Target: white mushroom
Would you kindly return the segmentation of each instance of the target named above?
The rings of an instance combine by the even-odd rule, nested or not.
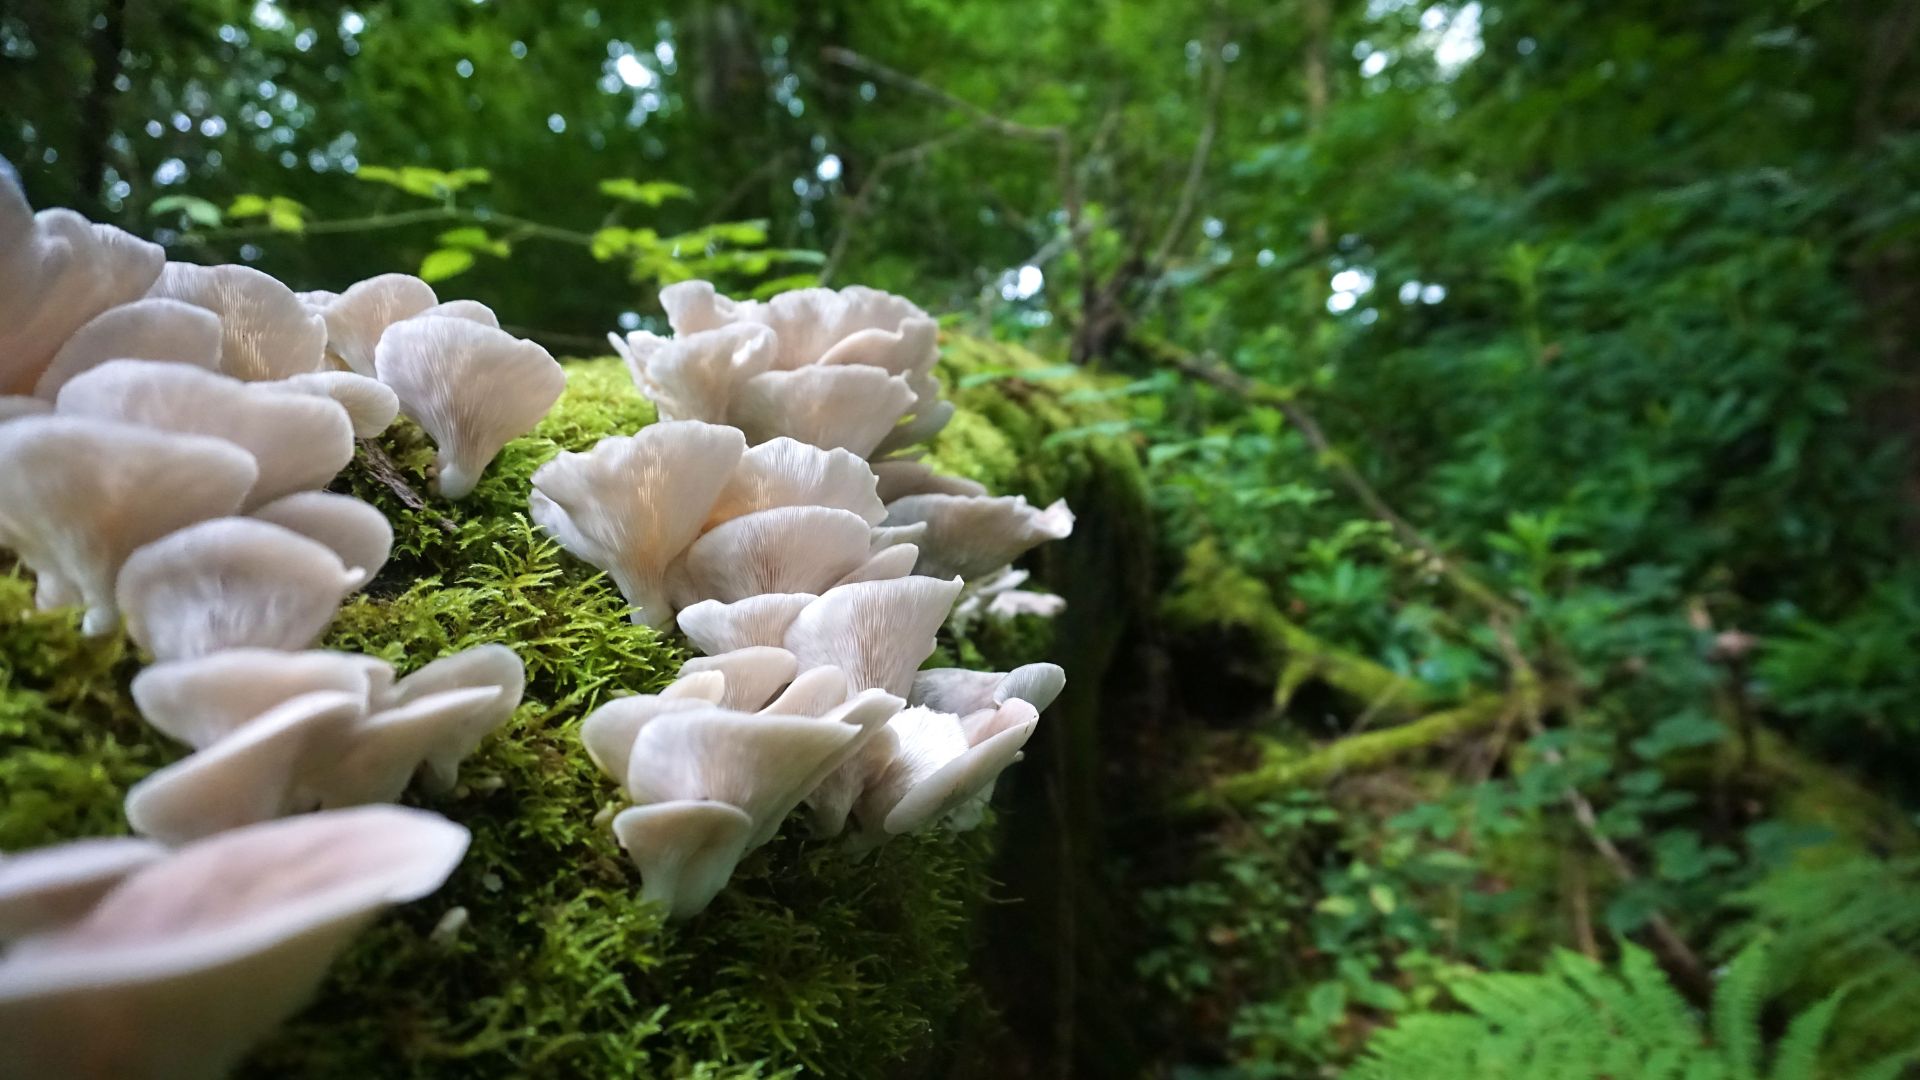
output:
[[[690,642],[707,655],[716,655],[754,646],[782,646],[788,629],[800,612],[818,598],[811,594],[769,594],[751,597],[732,603],[709,600],[688,607],[679,612],[676,624]]]
[[[375,707],[390,708],[404,706],[454,691],[478,688],[495,688],[498,693],[442,724],[438,738],[429,745],[420,766],[419,780],[426,791],[441,793],[452,789],[457,779],[459,764],[476,750],[484,738],[509,720],[522,700],[525,683],[525,665],[513,650],[500,644],[487,644],[464,650],[436,660],[397,681],[389,692],[374,691]]]
[[[116,582],[116,596],[127,617],[130,636],[159,660],[189,659],[225,649],[252,647],[298,650],[308,648],[319,638],[359,578],[329,548],[280,526],[244,518],[218,518],[182,529],[138,549],[126,559]]]
[[[372,438],[387,429],[398,415],[399,403],[394,391],[376,379],[345,371],[304,372],[287,378],[255,384],[263,387],[327,398],[335,401],[347,411],[356,438]]]
[[[322,809],[397,800],[430,759],[440,759],[433,786],[441,792],[453,790],[459,762],[497,725],[500,715],[497,705],[507,692],[499,685],[479,685],[423,694],[364,717],[352,726],[336,753],[312,763],[311,790]]]
[[[825,715],[846,702],[850,692],[846,675],[837,668],[825,666],[812,668],[797,674],[789,685],[763,707],[763,711],[795,715],[814,716]]]
[[[276,499],[252,511],[250,517],[283,527],[322,544],[332,550],[347,567],[359,576],[352,588],[359,589],[374,578],[389,556],[393,540],[393,530],[385,515],[372,505],[351,496],[319,491],[302,491]]]
[[[872,554],[864,563],[834,583],[839,585],[904,577],[911,574],[918,559],[919,550],[916,544],[901,544],[885,547]]]
[[[1065,670],[1055,664],[1041,662],[1023,665],[1005,673],[973,671],[955,668],[926,669],[916,674],[908,698],[911,704],[963,716],[983,710],[994,709],[1010,700],[1018,699],[1031,703],[1036,710],[1045,710],[1058,696],[1065,686]]]
[[[737,301],[717,293],[708,281],[690,281],[663,288],[660,299],[676,334],[690,334],[734,323],[758,323],[774,329],[779,345],[775,368],[792,369],[805,365],[846,363],[877,366],[896,374],[932,366],[935,325],[922,309],[900,297],[858,285],[837,291],[821,288],[794,290],[776,295],[768,301]]]
[[[431,286],[416,276],[390,272],[358,282],[326,304],[322,311],[327,333],[327,346],[352,372],[369,377],[375,376],[375,348],[384,331],[393,323],[426,312],[440,302]]]
[[[744,852],[754,824],[746,812],[722,802],[703,800],[676,800],[628,808],[614,817],[612,827],[616,837],[642,874],[641,900],[665,904],[669,918],[684,919],[703,911],[726,885]]]
[[[94,225],[73,211],[54,209],[34,214],[17,186],[0,179],[0,394],[28,394],[65,342],[88,320],[108,309],[137,299],[152,285],[165,260],[163,249],[110,226]]]
[[[831,665],[844,671],[855,691],[876,687],[903,698],[911,688],[915,672],[935,648],[935,637],[963,583],[957,578],[947,581],[917,576],[836,586],[802,609],[787,628],[783,645],[796,656],[802,669]]]
[[[470,493],[487,466],[507,442],[533,429],[565,389],[566,377],[558,363],[540,346],[468,319],[444,316],[422,316],[395,323],[380,337],[375,353],[375,372],[398,396],[402,410],[424,428],[438,446],[436,488],[444,497],[459,499]]]
[[[731,602],[769,593],[820,593],[863,565],[868,557],[869,525],[853,512],[818,506],[783,506],[748,514],[719,524],[693,542],[673,570],[675,601],[684,604],[709,599]]]
[[[773,370],[746,380],[738,390],[728,418],[756,444],[782,435],[823,448],[843,448],[863,458],[869,456],[913,405],[915,396],[904,378],[874,367],[813,365],[795,371]]]
[[[393,684],[392,666],[374,657],[334,651],[289,652],[269,649],[242,648],[215,652],[202,657],[157,663],[141,670],[131,681],[131,695],[145,720],[162,732],[198,749],[209,747],[243,725],[291,699],[319,691],[347,692],[366,704]]]
[[[926,494],[941,494],[967,496],[986,496],[989,492],[984,485],[964,478],[937,473],[924,463],[911,460],[891,460],[872,463],[871,467],[876,477],[879,497],[885,502],[889,503],[909,495]]]
[[[1031,705],[1015,699],[1000,707],[991,726],[993,733],[924,776],[918,768],[897,768],[884,773],[863,799],[859,808],[863,826],[875,821],[890,836],[919,831],[986,793],[1002,771],[1018,759],[1022,747],[1029,740],[1037,724],[1037,714]],[[907,775],[917,778],[903,789],[899,782]]]
[[[754,512],[787,506],[816,506],[851,511],[870,525],[878,525],[886,516],[886,507],[876,492],[875,474],[864,459],[844,449],[829,450],[781,436],[749,448],[741,458],[708,518],[707,527]]]
[[[464,319],[489,327],[498,328],[500,324],[496,315],[487,305],[470,299],[456,299],[441,302],[418,313],[415,317],[444,316]]]
[[[153,286],[151,296],[183,301],[206,309],[220,317],[223,336],[220,368],[227,374],[249,382],[277,379],[324,368],[326,329],[322,317],[302,303],[289,288],[265,273],[237,264],[206,266],[169,261]]]
[[[345,410],[330,400],[266,389],[228,376],[179,364],[117,359],[85,371],[64,384],[56,400],[56,413],[121,421],[171,431],[223,438],[254,455],[260,474],[245,504],[252,508],[291,492],[323,488],[353,457],[353,433]]]
[[[192,845],[133,873],[101,898],[84,920],[19,942],[0,963],[0,1075],[52,1080],[116,1077],[212,1078],[228,1073],[248,1050],[312,996],[333,957],[385,907],[418,899],[440,887],[463,855],[469,838],[465,829],[429,812],[378,806],[309,816],[232,831]]]
[[[0,856],[0,943],[78,920],[101,896],[130,873],[166,855],[166,847],[148,840],[120,837],[87,839]]]
[[[130,551],[195,521],[234,512],[258,476],[253,456],[227,441],[76,417],[45,416],[0,423],[0,546],[11,548],[41,578],[41,601],[86,603],[85,632],[100,635],[116,625],[115,578]]]
[[[1018,588],[1031,576],[1029,571],[1008,566],[993,574],[969,582],[954,610],[950,623],[959,630],[982,618],[1004,621],[1024,615],[1053,618],[1066,608],[1065,598],[1056,595],[1025,590]]]
[[[772,332],[764,326],[741,325],[721,328],[705,333],[683,335],[668,339],[641,330],[628,335],[624,342],[616,341],[637,387],[655,404],[661,420],[697,420],[726,424],[735,393],[746,380],[771,369],[776,344]]]
[[[926,523],[929,529],[919,542],[922,552],[917,572],[935,577],[959,576],[970,579],[986,575],[1039,544],[1071,535],[1074,518],[1063,498],[1043,510],[1033,507],[1021,496],[999,497],[922,494],[906,496],[889,503],[886,526]]]
[[[755,710],[764,706],[793,681],[797,671],[797,661],[791,653],[777,647],[755,646],[711,656],[691,659],[681,667],[681,677],[715,671],[724,677],[723,694],[716,703],[730,709]]]
[[[114,359],[132,359],[180,363],[216,372],[219,367],[222,338],[219,318],[205,309],[174,300],[149,298],[111,308],[87,322],[62,346],[33,388],[36,396],[51,401],[66,382],[78,374]]]
[[[659,627],[671,621],[674,612],[666,581],[668,565],[693,541],[744,452],[745,442],[738,430],[694,421],[654,423],[632,436],[606,437],[586,453],[563,452],[533,473],[533,515],[575,555],[607,571],[634,609],[633,621]]]
[[[200,750],[143,778],[129,789],[124,807],[129,822],[136,831],[172,845],[318,807],[320,773],[347,749],[352,727],[365,716],[366,698],[350,692],[316,691],[283,701]]]

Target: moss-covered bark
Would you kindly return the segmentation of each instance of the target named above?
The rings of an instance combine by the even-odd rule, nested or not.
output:
[[[583,450],[605,434],[631,432],[654,417],[614,360],[568,364],[569,391],[535,433],[510,445],[468,501],[413,508],[359,459],[337,485],[380,506],[396,524],[395,557],[371,589],[346,605],[325,645],[382,656],[406,671],[447,652],[494,640],[511,645],[528,664],[527,697],[512,721],[467,763],[454,793],[420,802],[473,829],[473,848],[443,890],[382,920],[338,962],[318,1000],[252,1059],[256,1076],[403,1077],[886,1075],[913,1071],[993,1029],[991,1013],[969,974],[975,915],[995,887],[988,873],[996,829],[901,839],[864,858],[788,835],[749,856],[714,906],[697,920],[669,926],[637,901],[638,878],[604,823],[617,794],[580,751],[575,729],[586,711],[611,695],[658,689],[685,656],[676,641],[627,622],[618,592],[527,524],[525,510],[530,472],[560,449]],[[119,803],[130,783],[182,753],[139,721],[125,690],[138,662],[125,640],[80,638],[76,612],[33,612],[30,579],[18,569],[0,579],[0,846],[9,849],[125,830]],[[1031,441],[1078,424],[1076,410],[1052,401],[1041,410],[983,388],[962,395],[963,410],[940,456],[1004,491],[1079,491],[1091,460],[1133,461],[1125,447],[1032,455]],[[1048,636],[1044,625],[1014,625],[946,649],[986,663],[1011,664]],[[377,447],[421,493],[433,453],[416,429],[400,424]],[[1049,739],[1028,750],[1042,770],[1068,743]],[[1019,836],[1060,827],[1016,810]],[[1085,723],[1071,697],[1056,712]]]

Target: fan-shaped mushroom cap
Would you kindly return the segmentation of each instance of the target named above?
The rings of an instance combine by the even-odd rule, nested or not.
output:
[[[687,918],[704,910],[725,886],[743,853],[754,824],[744,811],[725,803],[701,800],[676,800],[629,808],[616,815],[611,824],[616,837],[642,874],[642,900],[666,904],[670,918]]]
[[[798,674],[789,685],[763,707],[766,712],[808,716],[825,715],[846,702],[850,692],[845,674],[835,667],[824,666],[809,669]]]
[[[709,600],[688,607],[679,612],[677,622],[679,628],[692,643],[705,654],[716,655],[758,645],[783,645],[788,629],[801,611],[819,597],[810,594],[770,594],[751,597],[731,603]]]
[[[760,443],[782,435],[827,449],[843,448],[865,459],[913,406],[914,396],[905,379],[875,367],[813,365],[795,370],[772,370],[747,380],[738,388],[728,419],[743,430],[751,442]]]
[[[126,817],[137,832],[173,844],[311,809],[318,805],[317,772],[345,749],[351,727],[365,714],[365,696],[335,691],[315,691],[284,701],[200,750],[143,778],[129,789],[125,804]]]
[[[676,598],[684,602],[711,599],[731,602],[769,593],[819,593],[860,567],[868,557],[868,526],[856,513],[819,506],[786,506],[748,514],[720,524],[694,541],[675,568]]]
[[[754,646],[717,655],[691,659],[681,667],[681,677],[705,673],[718,673],[724,677],[724,692],[717,704],[729,709],[755,710],[765,706],[774,695],[794,680],[798,664],[791,652],[776,647]]]
[[[877,364],[896,372],[932,365],[933,322],[922,309],[900,297],[859,285],[836,291],[820,288],[787,291],[765,302],[734,300],[717,293],[708,281],[689,281],[663,288],[659,297],[676,334],[690,334],[734,323],[757,323],[772,327],[780,342],[775,367],[789,370],[803,365],[844,363]],[[860,333],[874,329],[892,335],[893,347],[903,354],[896,359],[884,358],[875,348],[885,348],[889,339]],[[845,356],[834,356],[836,345],[848,350]]]
[[[205,266],[169,261],[153,286],[151,296],[182,301],[207,309],[220,317],[222,330],[221,371],[248,382],[270,380],[323,369],[327,330],[321,316],[302,303],[289,288],[265,273],[237,264]]]
[[[353,373],[374,377],[375,348],[384,331],[393,323],[426,312],[440,302],[431,286],[416,276],[390,272],[357,282],[326,305],[322,312],[327,334],[327,346]]]
[[[1041,712],[1055,700],[1066,684],[1064,669],[1053,663],[1030,663],[1005,673],[972,671],[958,668],[926,669],[916,674],[908,699],[913,705],[965,716],[983,710],[991,710],[1013,699],[1025,701]]]
[[[436,755],[444,759],[437,786],[450,791],[457,779],[457,764],[498,722],[497,704],[506,692],[498,685],[480,685],[424,694],[363,717],[353,724],[335,753],[309,764],[311,790],[323,809],[397,800],[424,764]]]
[[[88,634],[106,633],[117,621],[113,581],[132,550],[194,521],[234,512],[255,480],[258,469],[251,455],[227,441],[78,417],[42,416],[0,423],[0,545],[11,549],[42,578],[45,600],[84,601],[88,609],[83,626]]]
[[[145,721],[162,732],[198,749],[208,747],[257,717],[291,699],[319,691],[353,694],[364,707],[393,683],[392,667],[376,657],[329,651],[287,652],[269,649],[244,648],[221,651],[197,658],[164,662],[146,667],[133,678],[130,691]]]
[[[0,394],[27,394],[64,344],[85,323],[107,309],[140,298],[160,273],[165,257],[162,248],[107,225],[94,225],[72,211],[55,209],[33,214],[20,191],[10,183],[0,182]]]
[[[643,331],[631,333],[619,345],[637,388],[654,402],[661,420],[698,420],[725,424],[735,392],[748,379],[771,369],[776,344],[771,330],[761,325],[737,325],[668,339]]]
[[[786,630],[784,644],[804,669],[827,664],[844,670],[854,691],[877,687],[902,698],[911,689],[914,673],[935,648],[935,637],[963,583],[957,578],[947,581],[917,576],[836,586],[802,609]]]
[[[910,460],[891,460],[871,463],[871,468],[876,477],[879,497],[885,502],[889,503],[909,495],[928,494],[941,494],[965,496],[986,496],[989,492],[984,485],[961,477],[939,474],[922,462]]]
[[[627,767],[638,732],[656,716],[669,712],[709,708],[713,703],[701,698],[644,694],[615,698],[598,707],[582,721],[580,737],[592,760],[608,776],[624,785]]]
[[[165,430],[223,438],[253,455],[260,473],[245,505],[257,506],[291,492],[324,488],[353,457],[353,433],[345,410],[334,402],[305,395],[273,391],[220,374],[183,365],[134,360],[113,360],[77,375],[63,386],[55,402],[59,414],[122,421]]]
[[[500,325],[497,316],[489,306],[470,299],[456,299],[441,302],[418,313],[415,317],[440,316],[459,318],[497,329]]]
[[[295,292],[295,296],[301,303],[314,310],[320,311],[340,297],[340,293],[328,290],[307,290]]]
[[[0,395],[0,423],[28,416],[43,415],[52,411],[52,404],[40,398],[26,395]]]
[[[692,421],[654,423],[632,436],[606,437],[585,453],[563,452],[533,473],[533,516],[573,554],[609,572],[624,596],[634,605],[634,621],[659,627],[673,619],[673,609],[666,582],[667,568],[695,538],[745,450],[744,437],[735,429]]]
[[[219,318],[205,309],[171,299],[146,298],[111,308],[89,320],[63,345],[35,384],[34,395],[51,401],[66,382],[78,374],[112,360],[127,359],[174,362],[213,371],[219,370],[222,336]]]
[[[857,810],[870,843],[882,839],[881,820],[906,791],[967,751],[967,742],[958,717],[917,706],[896,712],[879,732],[813,789],[808,801],[812,809],[814,833],[821,836],[839,835],[849,814]]]
[[[375,352],[376,376],[394,390],[404,411],[426,430],[438,446],[436,487],[445,497],[459,499],[470,493],[486,467],[508,441],[530,431],[543,418],[565,389],[566,377],[558,363],[538,345],[468,319],[444,316],[419,316],[393,324],[380,337]]]
[[[746,450],[707,519],[707,527],[754,512],[781,507],[818,506],[854,512],[870,525],[877,525],[886,517],[886,508],[876,492],[876,481],[867,461],[844,449],[827,450],[790,438],[778,437]]]
[[[166,847],[148,840],[120,837],[85,839],[0,857],[0,943],[80,919],[98,898],[129,874],[166,855]]]
[[[887,526],[925,522],[929,530],[922,539],[919,573],[940,577],[956,575],[972,579],[999,568],[1038,544],[1070,536],[1074,519],[1063,498],[1042,510],[1031,506],[1022,496],[993,497],[926,494],[905,496],[888,504]]]
[[[256,384],[278,390],[328,398],[340,404],[347,412],[356,438],[371,438],[383,432],[397,417],[399,409],[398,398],[391,389],[376,379],[345,371],[322,371],[304,373],[277,380]]]
[[[360,588],[372,580],[386,562],[391,550],[394,532],[385,515],[372,505],[351,496],[320,491],[302,491],[276,499],[254,510],[250,517],[281,526],[324,545],[334,552],[344,564],[359,576],[352,588]]]
[[[468,688],[496,688],[500,693],[468,710],[441,728],[441,736],[429,746],[419,772],[422,787],[436,793],[450,790],[456,782],[459,764],[474,752],[486,736],[508,721],[521,702],[525,684],[525,666],[519,656],[505,645],[487,644],[464,650],[433,661],[395,683],[390,693],[374,692],[375,705],[384,708],[408,705],[428,697]]]
[[[828,768],[862,736],[862,728],[835,719],[740,712],[710,707],[654,714],[637,732],[624,779],[629,796],[638,804],[708,798],[727,803],[745,811],[755,823],[755,832],[771,832],[812,787],[811,781],[824,766]]]
[[[52,1080],[110,1077],[212,1078],[228,1073],[246,1051],[306,1001],[339,951],[385,907],[421,898],[439,887],[462,857],[469,839],[467,830],[427,811],[371,806],[262,824],[203,840],[135,872],[113,889],[78,923],[22,941],[0,963],[0,1075]]]
[[[880,823],[886,833],[896,835],[917,831],[951,813],[985,792],[1004,769],[1015,761],[1037,725],[1037,714],[1031,705],[1017,700],[1002,705],[989,728],[995,732],[902,791],[885,813]],[[879,784],[874,809],[884,804],[891,793],[892,773]]]
[[[130,636],[160,660],[191,658],[226,649],[250,647],[298,650],[310,647],[324,631],[359,577],[327,547],[282,527],[245,518],[219,518],[179,530],[141,548],[128,557],[117,578],[116,596],[127,617]]]
[[[839,585],[899,578],[911,574],[918,559],[919,549],[915,544],[901,544],[885,547],[869,556],[860,566],[833,584]]]

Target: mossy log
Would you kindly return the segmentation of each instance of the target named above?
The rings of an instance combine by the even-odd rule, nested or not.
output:
[[[995,829],[904,838],[862,859],[837,845],[784,836],[750,856],[709,912],[685,924],[663,925],[659,912],[638,902],[638,877],[604,824],[618,793],[590,764],[576,737],[581,716],[611,695],[659,689],[685,657],[677,641],[627,621],[624,602],[606,578],[563,553],[526,521],[529,474],[549,457],[649,423],[654,413],[613,359],[568,363],[568,392],[534,433],[509,445],[467,501],[405,498],[428,490],[433,451],[418,430],[403,422],[377,440],[383,475],[356,461],[335,486],[380,506],[396,527],[394,557],[371,588],[344,607],[324,646],[379,655],[407,671],[447,652],[498,640],[525,659],[529,681],[523,707],[465,766],[455,792],[418,801],[473,830],[471,851],[444,889],[381,920],[339,960],[315,1003],[252,1057],[249,1076],[422,1078],[820,1075],[863,1078],[926,1072],[953,1047],[990,1044],[997,1029],[971,971],[977,914],[997,888],[989,874]],[[139,721],[126,691],[138,660],[124,638],[82,639],[76,611],[34,612],[30,577],[0,568],[0,849],[125,832],[120,803],[129,784],[185,753]],[[1085,480],[1134,459],[1128,447],[1048,455],[1031,451],[1040,438],[1085,422],[1074,408],[1049,399],[1038,418],[1011,394],[969,393],[941,453],[999,491],[1103,493]],[[1028,771],[1052,771],[1055,757],[1094,741],[1098,711],[1070,697],[1042,724],[1064,727],[1028,750]],[[1044,624],[972,647],[977,659],[1004,667],[1045,637]],[[1063,823],[1029,816],[1024,805],[1013,813],[1015,835],[1044,835]],[[1078,504],[1084,520],[1139,513],[1137,499],[1111,511]],[[1100,677],[1072,666],[1070,687]]]

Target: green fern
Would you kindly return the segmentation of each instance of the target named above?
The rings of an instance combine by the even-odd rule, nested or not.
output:
[[[1348,1080],[1779,1080],[1893,1080],[1915,1057],[1906,1051],[1854,1070],[1836,1071],[1821,1053],[1846,993],[1838,990],[1792,1019],[1770,1055],[1765,1050],[1760,1021],[1766,993],[1770,946],[1764,937],[1751,942],[1726,968],[1711,1010],[1710,1026],[1673,988],[1648,952],[1628,944],[1616,970],[1580,954],[1561,951],[1541,974],[1494,972],[1474,976],[1453,988],[1464,1012],[1410,1014],[1376,1035]]]

